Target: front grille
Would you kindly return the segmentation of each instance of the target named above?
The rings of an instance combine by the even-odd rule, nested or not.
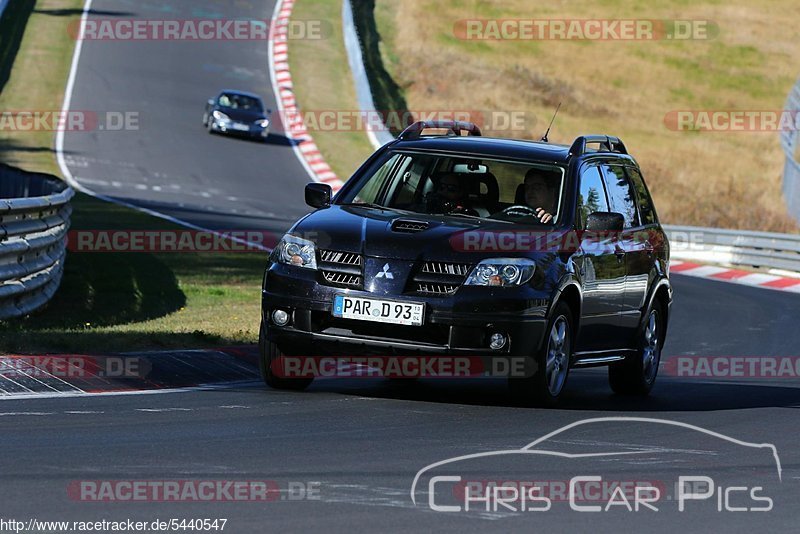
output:
[[[421,272],[426,273],[442,274],[465,277],[469,272],[471,266],[464,264],[460,264],[441,262],[425,262],[422,267]]]
[[[442,295],[449,295],[455,293],[459,286],[451,284],[440,284],[421,282],[417,282],[417,292],[422,293]]]
[[[356,275],[326,271],[321,272],[325,280],[332,284],[339,285],[354,286],[352,287],[360,286],[360,277]]]
[[[322,250],[320,253],[321,260],[322,262],[346,265],[360,266],[362,263],[361,256],[358,254],[346,252],[341,252],[326,250]]]
[[[471,270],[472,266],[466,264],[462,264],[445,262],[432,262],[428,261],[423,263],[414,275],[411,284],[411,291],[419,293],[438,295],[452,295],[463,283]]]
[[[428,222],[409,220],[404,220],[396,220],[392,225],[392,230],[396,232],[405,233],[417,233],[426,230],[429,226]]]
[[[352,288],[361,288],[363,284],[363,275],[362,271],[363,261],[361,255],[356,253],[324,250],[320,250],[320,271],[325,282],[330,285]]]

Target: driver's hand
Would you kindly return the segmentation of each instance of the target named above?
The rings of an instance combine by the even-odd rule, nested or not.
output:
[[[548,223],[553,221],[553,215],[544,210],[544,209],[540,207],[535,210],[536,217],[543,223]]]

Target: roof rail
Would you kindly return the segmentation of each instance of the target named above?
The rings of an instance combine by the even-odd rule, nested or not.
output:
[[[417,121],[406,128],[397,139],[404,140],[410,140],[419,139],[424,129],[448,129],[447,136],[460,136],[462,131],[467,131],[470,136],[482,136],[481,131],[479,127],[473,123],[462,121],[434,120],[428,120],[424,121]]]
[[[571,146],[569,152],[569,157],[579,157],[587,152],[586,147],[587,144],[600,144],[598,152],[607,152],[624,154],[628,154],[627,150],[624,144],[618,137],[603,135],[585,135],[577,137]]]

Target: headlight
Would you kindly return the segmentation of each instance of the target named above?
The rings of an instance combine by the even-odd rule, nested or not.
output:
[[[213,111],[212,116],[217,120],[223,122],[229,122],[231,121],[230,117],[223,113],[219,111]]]
[[[265,129],[269,127],[270,123],[270,121],[266,119],[258,121],[255,123],[260,127]]]
[[[533,276],[535,269],[535,261],[523,258],[495,258],[481,261],[473,270],[467,279],[464,285],[491,286],[507,287],[512,286],[520,286],[528,282]]]
[[[286,234],[282,239],[278,245],[274,250],[272,256],[272,261],[279,263],[312,269],[317,269],[315,246],[312,242],[292,235]]]

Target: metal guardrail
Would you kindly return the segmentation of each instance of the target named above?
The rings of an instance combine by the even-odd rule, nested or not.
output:
[[[342,0],[342,17],[344,41],[355,86],[360,111],[367,116],[377,116],[371,88],[366,71],[362,51],[363,46],[355,24],[351,0]],[[375,129],[374,121],[366,121],[370,125],[366,132],[371,144],[376,149],[394,140],[394,136],[382,122]]]
[[[790,213],[796,220],[800,221],[800,162],[798,162],[800,143],[800,130],[786,130],[781,133],[781,143],[785,153],[785,163],[783,179],[783,193]],[[797,80],[786,102],[784,109],[795,113],[800,112],[800,79]]]
[[[24,316],[38,309],[50,300],[60,285],[66,252],[66,239],[69,226],[71,211],[70,201],[74,195],[73,189],[56,178],[41,174],[28,173],[0,164],[0,319]]]
[[[670,240],[672,258],[733,265],[795,272],[800,274],[800,235],[680,226],[664,226]]]

